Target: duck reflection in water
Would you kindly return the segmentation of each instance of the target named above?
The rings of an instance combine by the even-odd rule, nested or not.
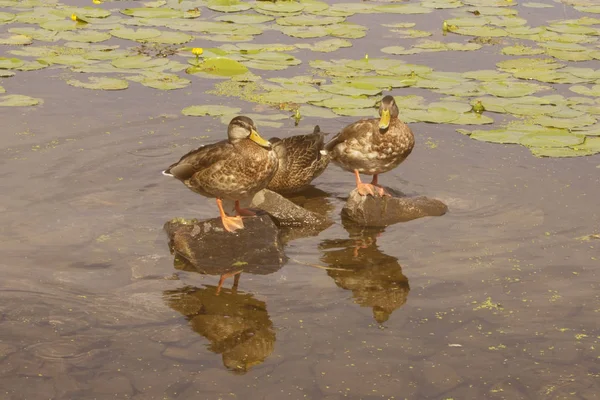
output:
[[[345,225],[350,237],[349,239],[324,240],[318,247],[324,252],[320,260],[327,265],[337,269],[327,270],[328,275],[333,279],[338,287],[352,291],[354,301],[361,306],[372,308],[374,319],[379,323],[385,323],[394,311],[402,306],[406,301],[410,289],[408,279],[403,273],[397,258],[385,254],[377,247],[377,239],[383,232],[385,228],[364,228]]]
[[[258,300],[251,294],[237,291],[237,285],[240,275],[236,275],[232,289],[222,288],[218,296],[214,286],[207,285],[201,288],[190,286],[164,292],[164,297],[168,306],[185,316],[193,330],[204,337],[210,342],[208,349],[217,354],[221,354],[223,365],[228,369],[236,373],[245,374],[251,367],[261,364],[273,352],[276,339],[275,331],[264,301]]]

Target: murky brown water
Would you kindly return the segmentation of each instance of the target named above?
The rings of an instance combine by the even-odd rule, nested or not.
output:
[[[304,200],[316,207],[331,207],[336,224],[315,237],[294,240],[286,245],[287,265],[267,275],[243,274],[236,286],[230,278],[220,296],[214,296],[218,278],[175,269],[162,226],[173,217],[214,218],[217,207],[159,172],[186,151],[208,140],[221,139],[225,128],[216,119],[181,117],[180,109],[197,102],[216,103],[223,100],[203,94],[212,82],[194,81],[194,88],[165,93],[135,86],[117,93],[87,91],[70,87],[60,80],[62,70],[46,70],[1,82],[5,89],[45,99],[45,104],[34,108],[2,109],[0,212],[0,399],[284,399],[405,399],[595,399],[600,397],[600,294],[600,241],[575,239],[599,231],[600,156],[571,159],[536,159],[524,147],[491,145],[467,139],[448,126],[412,124],[418,144],[409,159],[396,170],[382,176],[382,182],[407,193],[440,198],[451,207],[448,215],[395,225],[382,231],[345,229],[338,218],[345,196],[353,186],[353,176],[332,166],[314,184],[329,197]],[[318,122],[324,131],[334,132],[354,118],[341,117],[337,120],[306,119],[295,129],[291,119],[281,131],[262,127],[265,137],[306,133]]]

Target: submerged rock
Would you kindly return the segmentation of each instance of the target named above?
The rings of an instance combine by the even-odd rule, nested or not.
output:
[[[356,224],[361,226],[382,227],[400,222],[404,222],[423,217],[430,216],[440,216],[445,214],[448,209],[447,205],[436,199],[431,199],[425,196],[413,197],[387,197],[361,196],[356,189],[351,192],[347,201],[342,211],[342,217],[347,219]]]
[[[270,216],[264,214],[253,217],[244,218],[244,228],[233,233],[225,231],[220,218],[215,218],[202,221],[178,219],[174,219],[165,223],[164,228],[170,240],[169,244],[171,252],[185,259],[192,268],[188,268],[184,266],[179,269],[194,270],[203,274],[216,275],[222,275],[233,274],[241,271],[256,274],[270,274],[281,268],[286,260],[278,229]]]

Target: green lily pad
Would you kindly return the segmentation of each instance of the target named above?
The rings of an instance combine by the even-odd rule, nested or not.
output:
[[[170,44],[181,44],[186,43],[194,39],[194,36],[181,32],[163,31],[159,36],[153,37],[146,40],[146,41],[151,43]]]
[[[592,35],[598,35],[597,29],[592,27],[587,26],[583,26],[579,24],[572,24],[557,23],[551,24],[545,28],[549,30],[555,32],[567,34]]]
[[[583,95],[590,96],[600,96],[600,85],[595,85],[590,88],[580,85],[570,86],[569,90],[576,93]]]
[[[0,70],[0,78],[6,78],[14,76],[15,74],[14,72],[5,70]]]
[[[502,72],[495,70],[480,70],[478,71],[472,71],[466,72],[462,74],[465,78],[478,80],[481,81],[502,81],[508,79],[510,76],[510,74]]]
[[[29,96],[21,95],[5,95],[0,97],[0,106],[5,107],[15,107],[28,106],[32,106],[36,105],[40,103],[40,99],[34,98]]]
[[[303,27],[301,26],[284,26],[281,28],[281,32],[286,35],[291,37],[302,38],[316,38],[328,36],[329,32],[326,26]]]
[[[380,13],[393,14],[427,14],[432,12],[433,10],[432,8],[424,7],[417,4],[387,4],[374,7],[373,11]]]
[[[343,39],[328,39],[326,40],[319,41],[312,44],[306,43],[301,43],[296,45],[296,47],[305,49],[309,49],[316,52],[332,52],[337,50],[341,48],[350,47],[353,45],[350,41]]]
[[[15,14],[7,12],[0,12],[0,23],[6,23],[11,21],[16,18]]]
[[[469,132],[471,138],[476,140],[481,141],[492,143],[507,144],[519,144],[522,137],[526,135],[526,133],[517,130],[513,130],[509,128],[499,128],[501,129],[487,130],[476,130]]]
[[[187,73],[194,73],[203,72],[212,75],[227,77],[244,74],[248,72],[248,68],[236,60],[224,57],[215,57],[211,58],[207,58],[198,66],[189,68]]]
[[[459,27],[456,29],[452,29],[452,33],[463,35],[473,36],[480,37],[503,37],[508,36],[508,32],[504,29],[488,26],[466,26],[464,27]]]
[[[50,65],[49,64],[40,60],[33,60],[35,61],[30,61],[26,62],[21,66],[15,69],[22,71],[29,71],[40,70],[48,67]]]
[[[98,77],[92,76],[88,78],[88,82],[81,81],[73,79],[71,80],[67,80],[67,84],[76,87],[97,90],[123,90],[128,88],[128,84],[127,81],[120,79],[105,77]]]
[[[67,18],[74,14],[75,14],[79,17],[88,18],[97,18],[101,19],[109,17],[111,14],[111,12],[102,8],[96,7],[66,7],[52,11],[62,16]]]
[[[555,105],[528,104],[518,103],[509,103],[504,107],[507,112],[514,115],[532,116],[541,115],[546,115],[551,114],[556,111],[559,107]]]
[[[550,4],[545,3],[533,2],[527,2],[520,4],[524,7],[533,8],[553,8],[554,6]]]
[[[366,108],[374,107],[376,103],[377,99],[373,98],[361,97],[354,97],[338,95],[334,95],[331,97],[320,101],[316,101],[308,102],[316,105],[323,106],[332,109]]]
[[[41,28],[52,31],[65,31],[74,30],[78,28],[78,23],[74,21],[65,19],[66,20],[51,20],[41,23],[40,26]]]
[[[226,13],[233,12],[245,11],[253,7],[249,4],[242,1],[236,0],[209,0],[206,7],[212,10]]]
[[[65,65],[75,67],[87,65],[91,64],[97,61],[84,59],[83,56],[78,54],[58,54],[39,58],[38,61],[47,63],[52,64]]]
[[[501,52],[505,55],[519,56],[530,55],[537,55],[545,53],[545,49],[532,47],[518,44],[518,45],[504,47]]]
[[[86,59],[103,61],[108,60],[113,60],[117,58],[127,57],[131,55],[131,52],[125,50],[111,49],[104,50],[95,50],[87,52],[84,56]]]
[[[300,106],[300,114],[305,117],[324,118],[339,118],[339,115],[327,108],[310,105],[304,104]]]
[[[30,37],[25,35],[21,35],[3,34],[4,35],[0,35],[0,44],[3,45],[28,45],[32,43],[33,39]]]
[[[130,40],[144,40],[157,37],[161,35],[161,31],[156,29],[148,28],[131,29],[129,28],[118,28],[110,31],[111,35],[118,38]]]
[[[112,60],[111,64],[116,68],[125,69],[142,69],[158,67],[163,66],[169,63],[169,59],[158,59],[143,55],[134,55],[132,56],[119,58]]]
[[[14,34],[23,35],[30,37],[35,40],[47,42],[54,42],[59,41],[58,32],[45,30],[46,29],[39,29],[28,27],[21,27],[17,28],[12,28],[8,29],[9,32]]]
[[[600,52],[596,51],[565,51],[561,50],[547,49],[546,52],[549,55],[560,60],[569,61],[587,61],[600,58]]]
[[[68,41],[77,42],[96,43],[100,42],[105,41],[111,38],[111,35],[107,33],[89,30],[75,32],[71,31],[61,32],[59,36],[62,39]]]
[[[14,69],[19,67],[23,65],[24,61],[20,59],[16,58],[10,58],[0,57],[0,69]]]
[[[214,116],[233,115],[238,114],[241,110],[241,108],[232,107],[220,105],[196,105],[187,107],[182,110],[182,114],[189,116]]]
[[[486,82],[481,85],[481,88],[486,92],[497,97],[520,97],[533,94],[540,91],[550,89],[546,86],[533,83],[524,82],[496,81],[491,82]]]
[[[145,86],[161,90],[172,90],[184,88],[190,85],[191,81],[187,79],[182,78],[175,74],[156,73],[154,74],[150,74],[134,76],[129,77],[126,79],[140,83]]]
[[[447,123],[450,124],[463,125],[483,125],[490,124],[494,123],[494,120],[488,116],[481,114],[473,112],[467,112],[465,113],[459,113],[458,118]]]
[[[341,116],[364,117],[377,117],[379,112],[373,108],[335,108],[331,110],[336,114]]]
[[[584,126],[591,125],[597,122],[597,120],[591,116],[585,114],[576,118],[559,118],[547,116],[541,116],[535,117],[533,121],[534,123],[548,127],[564,128],[571,129]]]
[[[309,26],[328,25],[337,24],[342,22],[346,19],[343,17],[328,17],[308,15],[296,15],[294,16],[282,17],[277,19],[277,24],[284,26]]]
[[[275,19],[274,17],[265,15],[257,14],[232,14],[230,15],[226,15],[215,18],[215,20],[237,24],[260,24],[271,21]]]
[[[0,87],[0,93],[5,93],[6,92],[4,88],[1,86]]]
[[[329,25],[325,27],[327,31],[328,35],[335,37],[349,39],[356,39],[361,38],[366,36],[367,28],[361,25],[345,22],[334,25]]]
[[[381,93],[382,89],[373,85],[364,83],[334,83],[336,84],[322,85],[321,90],[331,93],[349,96],[353,96],[366,95],[370,96],[377,95]]]
[[[183,11],[177,10],[170,8],[129,8],[120,10],[121,13],[130,16],[140,18],[146,18],[150,19],[155,18],[182,18],[184,15]]]
[[[267,2],[262,1],[254,3],[254,7],[258,12],[258,10],[279,13],[294,13],[301,12],[305,7],[304,5],[299,3],[293,2],[284,2],[280,1],[274,2]]]

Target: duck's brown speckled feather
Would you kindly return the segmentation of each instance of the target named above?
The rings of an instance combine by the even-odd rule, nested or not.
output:
[[[251,140],[246,139],[231,143],[227,140],[201,147],[186,154],[176,163],[170,166],[165,172],[174,176],[192,190],[207,197],[213,197],[232,200],[237,200],[251,196],[265,187],[274,175],[277,169],[278,161],[275,153],[258,145]]]
[[[406,159],[414,147],[414,135],[408,126],[397,118],[392,118],[387,131],[379,131],[379,119],[363,119],[347,126],[324,147],[331,155],[332,161],[344,169],[350,171],[358,170],[360,173],[370,175],[379,174],[390,171]]]
[[[321,155],[320,151],[324,148],[324,140],[325,134],[321,132],[317,125],[312,134],[294,136],[282,139],[276,138],[269,139],[279,159],[279,167],[274,177],[266,188],[279,193],[290,193],[298,191],[305,187],[325,170],[330,160],[330,155]]]

